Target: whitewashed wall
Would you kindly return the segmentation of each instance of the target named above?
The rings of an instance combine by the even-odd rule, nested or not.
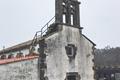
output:
[[[23,53],[24,56],[29,54],[29,49],[27,48],[24,49],[16,51],[11,52],[13,51],[11,51],[5,54],[6,55],[6,59],[10,54],[13,54],[14,57],[16,57],[17,53],[21,53],[19,52]],[[39,45],[38,43],[35,47],[35,49],[34,53],[40,54],[38,52],[38,50]],[[0,55],[1,58],[2,55],[4,54]]]
[[[50,80],[65,80],[67,71],[68,72],[77,72],[80,74],[81,78],[81,80],[94,80],[94,72],[92,68],[94,65],[92,61],[92,60],[94,57],[92,53],[93,51],[93,44],[81,34],[80,33],[79,29],[77,28],[72,27],[68,26],[58,26],[63,28],[62,31],[60,31],[51,35],[46,38],[45,37],[45,42],[47,45],[46,50],[45,48],[45,52],[47,55],[46,59],[47,67],[46,74],[45,74],[48,78]],[[39,80],[38,73],[38,60],[37,58],[35,59],[18,62],[8,64],[4,65],[0,65],[0,80]],[[67,44],[74,44],[77,48],[77,52],[75,60],[75,65],[69,63],[69,59],[66,53],[65,46],[69,45]],[[28,50],[23,50],[23,52],[24,54],[29,53]],[[36,51],[38,47],[37,45],[36,49]],[[17,52],[13,53],[16,54]]]
[[[46,50],[47,56],[47,70],[46,75],[48,76],[49,80],[65,80],[66,74],[68,72],[79,72],[80,76],[81,76],[81,80],[94,80],[93,75],[94,77],[94,70],[93,72],[92,68],[94,65],[92,61],[93,57],[92,53],[93,49],[92,51],[93,44],[91,43],[85,38],[81,35],[79,29],[77,28],[66,26],[59,26],[63,28],[63,30],[52,35],[47,38],[46,39],[47,46]],[[65,46],[67,46],[67,44],[74,44],[77,48],[77,53],[75,61],[75,68],[74,66],[69,64],[69,59],[67,55],[65,50]]]
[[[38,71],[38,58],[34,58],[32,59],[20,60],[17,62],[13,62],[2,64],[0,62],[0,80],[39,80],[38,74],[39,76]],[[13,52],[9,52],[5,54],[7,58],[9,54],[13,54],[13,55],[15,58],[18,52],[19,54],[19,51],[15,51]],[[29,54],[29,49],[24,49],[20,51],[23,53],[24,57]],[[39,53],[37,51],[38,45],[35,47],[35,53]],[[2,56],[1,54],[0,56]],[[4,61],[3,59],[2,61]]]
[[[38,59],[31,59],[33,60],[29,60],[18,62],[12,63],[4,65],[0,65],[0,80],[39,80],[38,75],[38,69],[37,62],[38,64]]]

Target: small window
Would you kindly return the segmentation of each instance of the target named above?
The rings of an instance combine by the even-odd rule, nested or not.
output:
[[[65,80],[80,80],[80,75],[76,72],[70,72],[69,74],[68,72]]]
[[[16,58],[24,57],[23,53],[19,52],[21,53],[17,53],[16,57],[18,57]]]
[[[69,56],[73,56],[73,48],[70,46],[68,46],[67,51],[68,49],[68,54]]]
[[[2,59],[6,59],[6,55],[2,55],[1,58]]]
[[[8,59],[10,59],[14,57],[13,54],[9,54],[11,55],[8,55]]]
[[[69,58],[75,58],[76,53],[77,49],[78,48],[74,46],[76,45],[70,44],[69,44],[65,47],[66,51],[66,52]]]
[[[67,79],[68,80],[76,80],[76,76],[74,75],[70,75],[72,76],[68,76]]]

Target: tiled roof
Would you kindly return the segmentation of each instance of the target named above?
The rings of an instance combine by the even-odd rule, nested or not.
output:
[[[7,53],[7,52],[19,50],[24,48],[28,48],[30,45],[32,40],[30,40],[25,42],[24,42],[20,44],[10,47],[0,51],[0,54]]]
[[[0,60],[0,65],[7,64],[15,62],[18,62],[28,60],[38,58],[40,56],[35,55],[37,56],[29,56],[17,58],[15,57],[16,58],[6,59]]]

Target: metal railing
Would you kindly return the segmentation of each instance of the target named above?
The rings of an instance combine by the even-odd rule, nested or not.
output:
[[[50,25],[55,22],[55,16],[47,22],[41,29],[41,30],[36,32],[31,42],[29,50],[29,53],[33,52],[34,48],[36,45],[38,41],[38,38],[42,38],[43,36],[44,35],[45,35],[48,30]],[[37,34],[40,33],[40,35]]]
[[[48,27],[53,23],[55,22],[55,16],[47,22],[41,29],[41,36],[42,36],[48,31]]]

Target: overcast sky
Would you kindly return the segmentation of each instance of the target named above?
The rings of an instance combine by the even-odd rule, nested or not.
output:
[[[25,41],[32,39],[36,31],[40,30],[43,25],[51,19],[54,15],[55,10],[54,9],[55,0],[0,0],[0,48],[1,50],[3,46],[8,47],[12,46]],[[83,33],[95,43],[97,44],[96,48],[103,48],[108,45],[112,46],[110,47],[115,47],[120,46],[120,0],[81,0],[80,11],[81,26],[84,27],[83,32]]]

